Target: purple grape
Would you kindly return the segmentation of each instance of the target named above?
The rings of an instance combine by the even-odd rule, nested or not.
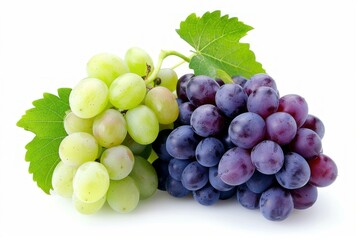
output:
[[[216,189],[220,191],[228,191],[235,187],[229,185],[222,181],[219,175],[218,174],[218,167],[216,166],[209,168],[209,181],[212,186]]]
[[[220,196],[220,192],[214,188],[209,184],[207,184],[207,185],[200,189],[195,191],[193,191],[193,198],[199,203],[203,205],[208,206],[215,204],[219,199]]]
[[[195,156],[195,151],[196,147],[200,140],[199,136],[195,134],[190,125],[184,125],[172,130],[172,131],[169,135],[166,141],[166,149],[167,151],[172,157],[180,159],[187,159],[194,158]]]
[[[191,74],[186,74],[179,78],[176,89],[177,97],[185,102],[189,100],[188,99],[186,93],[186,87],[188,83],[194,76],[194,74],[193,74],[189,73]]]
[[[213,136],[219,134],[223,129],[225,125],[225,119],[221,114],[220,110],[218,108],[211,104],[207,104],[200,106],[192,113],[190,121],[192,127],[195,133],[203,137]]]
[[[195,154],[196,158],[197,161],[202,165],[206,167],[210,167],[214,166],[218,164],[222,156],[225,152],[225,148],[222,143],[221,141],[216,138],[212,137],[208,137],[200,141],[196,148]]]
[[[249,96],[247,102],[247,108],[249,112],[253,112],[258,114],[265,119],[267,117],[273,113],[277,111],[279,104],[279,97],[277,93],[274,89],[265,86],[261,86],[253,91]]]
[[[186,91],[187,97],[191,103],[195,105],[196,106],[198,106],[206,104],[215,104],[215,96],[216,92],[220,87],[218,83],[213,79],[207,76],[199,75],[201,76],[196,76],[191,79],[188,83],[186,87]]]
[[[280,221],[286,219],[293,209],[294,205],[292,197],[290,193],[280,187],[272,187],[266,191],[261,194],[260,201],[259,206],[260,204],[260,211],[264,217],[269,220],[276,221]]]
[[[235,117],[241,113],[247,111],[246,106],[248,97],[240,85],[236,84],[226,84],[222,86],[221,86],[219,90],[216,92],[215,98],[216,106],[221,110],[223,114],[230,118],[234,118]]]
[[[277,143],[270,140],[264,140],[258,144],[252,149],[251,154],[251,158],[252,162],[255,166],[258,171],[264,174],[274,174],[278,172],[281,168],[283,166],[284,158],[284,154],[282,149],[280,145],[277,144]]]
[[[208,168],[201,166],[198,162],[194,161],[186,166],[182,174],[181,178],[181,182],[185,188],[191,191],[197,190],[200,189],[205,186],[208,182],[209,177],[208,174]]]
[[[245,83],[244,88],[244,89],[248,96],[249,95],[258,88],[262,86],[265,86],[273,88],[277,93],[277,87],[275,81],[268,75],[264,73],[258,73],[260,74],[256,74],[251,77],[250,80]]]
[[[186,166],[192,162],[193,162],[193,160],[187,159],[180,159],[174,158],[170,160],[168,167],[169,175],[174,179],[178,181],[181,181],[181,177],[182,173]]]
[[[261,173],[257,171],[255,171],[251,178],[246,182],[246,186],[250,189],[249,190],[255,193],[261,193],[268,189],[273,183],[274,183],[275,179],[274,175],[266,175]]]
[[[298,189],[294,189],[289,192],[291,193],[293,200],[295,209],[306,209],[310,207],[316,202],[318,194],[317,188],[314,186],[310,184],[306,184],[306,185]]]
[[[287,189],[296,189],[302,187],[307,184],[310,178],[310,168],[307,162],[302,156],[298,154],[293,152],[288,152],[290,153],[285,154],[284,163],[282,169],[278,172],[275,175],[278,182],[281,186]]]
[[[191,192],[182,185],[181,181],[178,181],[174,179],[170,176],[169,175],[166,181],[166,191],[171,195],[175,197],[180,198],[184,197],[190,194]]]
[[[243,89],[245,85],[248,80],[247,78],[240,76],[233,76],[232,79],[234,83],[240,85]]]
[[[166,191],[166,181],[169,175],[168,168],[168,166],[169,162],[161,159],[156,159],[152,164],[157,174],[158,182],[158,189],[162,191]]]
[[[312,130],[316,132],[321,139],[324,137],[325,131],[325,127],[322,121],[317,117],[313,115],[309,114],[308,115],[305,122],[302,126],[302,128],[307,128]]]
[[[313,130],[305,128],[302,128],[298,129],[297,133],[290,145],[291,150],[301,155],[306,159],[310,159],[319,155],[322,149],[322,145],[320,137]]]
[[[266,129],[265,128],[265,122],[262,117],[255,113],[246,112],[239,115],[231,121],[230,125],[228,130],[231,141],[237,146],[242,148],[249,149],[253,147],[258,143],[264,138]]]
[[[251,161],[249,151],[238,147],[236,147],[229,150],[224,154],[219,163],[218,168],[218,174],[222,181],[229,185],[234,186],[244,183],[251,178],[255,170],[255,168]]]
[[[324,154],[320,154],[320,155],[308,161],[311,171],[310,183],[318,187],[324,187],[328,186],[334,182],[337,177],[338,173],[337,167],[335,163],[331,158]]]
[[[224,85],[225,84],[223,80],[219,78],[216,78],[215,80],[219,85],[220,86]]]
[[[285,145],[291,142],[295,136],[297,131],[297,127],[296,122],[293,117],[289,114],[284,112],[277,112],[272,114],[266,118],[266,125],[267,137],[271,140],[279,144],[280,145]]]
[[[166,149],[166,142],[169,135],[172,131],[171,129],[165,129],[160,131],[156,139],[152,144],[152,148],[158,156],[159,158],[163,160],[170,161],[171,158],[172,160],[172,157],[168,152]]]
[[[295,120],[298,128],[302,126],[306,120],[308,113],[308,107],[307,103],[304,98],[298,95],[294,94],[290,94],[284,96],[279,99],[279,103],[278,112],[286,112],[290,114]]]
[[[237,191],[237,189],[238,188],[234,187],[230,190],[226,191],[220,191],[220,195],[219,199],[222,200],[227,200],[233,197],[233,195],[234,197]]]
[[[230,149],[231,148],[236,147],[232,142],[229,135],[228,131],[224,131],[219,135],[217,135],[217,137],[223,144],[226,150]],[[224,129],[226,129],[225,126]]]
[[[240,204],[244,207],[248,209],[258,209],[259,207],[259,202],[261,194],[252,192],[247,186],[246,184],[243,184],[237,187],[237,199]]]
[[[190,125],[190,121],[191,115],[196,108],[192,103],[188,102],[185,102],[179,105],[179,115],[177,120],[175,121],[181,125]]]

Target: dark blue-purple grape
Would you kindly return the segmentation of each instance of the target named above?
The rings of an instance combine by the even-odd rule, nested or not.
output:
[[[267,117],[273,113],[277,111],[279,104],[279,97],[277,93],[274,89],[264,86],[262,86],[257,89],[254,90],[249,96],[247,102],[247,108],[249,112],[253,112],[258,114],[265,119]]]
[[[208,182],[209,177],[208,174],[208,168],[204,167],[201,165],[196,161],[193,162],[187,165],[183,171],[181,178],[181,181],[184,187],[191,191],[197,190],[200,189],[205,186]]]
[[[274,183],[275,179],[274,175],[269,175],[263,174],[257,171],[255,171],[251,178],[246,182],[246,186],[250,189],[249,190],[255,193],[261,193],[268,189],[273,183]]]
[[[178,124],[183,125],[190,125],[190,121],[191,115],[196,108],[192,103],[188,102],[184,102],[179,105],[179,115],[177,120],[176,121]]]
[[[234,187],[233,188],[227,191],[220,191],[220,195],[219,199],[222,200],[226,200],[230,199],[236,195],[237,189],[238,188]]]
[[[279,144],[280,145],[285,145],[291,142],[295,136],[297,131],[297,127],[295,119],[289,114],[284,112],[278,112],[272,114],[266,118],[266,133],[268,138],[273,141]]]
[[[273,88],[276,92],[278,91],[277,88],[275,81],[268,75],[264,73],[254,74],[246,83],[245,82],[244,89],[248,96],[249,95],[255,90],[262,86],[265,86]]]
[[[306,185],[298,189],[294,189],[289,192],[291,193],[293,200],[295,209],[306,209],[310,207],[316,202],[318,194],[317,188],[314,186],[310,184],[306,184]]]
[[[279,221],[283,220],[287,218],[294,208],[294,205],[292,197],[289,191],[285,190],[280,187],[272,187],[261,194],[260,201],[259,206],[260,204],[260,211],[264,217],[270,220],[275,221]]]
[[[258,143],[263,140],[266,131],[265,126],[265,122],[262,117],[255,113],[246,112],[239,115],[232,120],[228,129],[230,138],[233,143],[237,146],[242,148],[249,149],[253,147]]]
[[[166,181],[169,175],[168,166],[169,162],[161,159],[156,159],[152,164],[157,174],[158,182],[158,189],[162,191],[166,191]]]
[[[236,84],[226,84],[222,86],[221,86],[219,90],[217,92],[215,96],[215,98],[216,106],[221,110],[223,114],[230,118],[233,118],[242,113],[247,111],[247,101],[248,97],[246,93],[245,93],[240,85]]]
[[[203,137],[213,136],[221,133],[221,132],[225,126],[225,119],[221,114],[220,110],[215,106],[211,104],[205,104],[195,109],[191,116],[190,123],[196,134]]]
[[[242,184],[236,188],[237,190],[237,192],[236,193],[238,202],[244,207],[248,209],[255,209],[259,208],[259,202],[261,194],[252,192],[247,186],[246,184]]]
[[[317,133],[310,129],[304,128],[299,128],[293,140],[290,144],[290,146],[291,150],[299,154],[304,157],[304,158],[309,159],[313,158],[319,155],[322,150],[322,144],[321,139],[317,134]]]
[[[328,156],[324,154],[320,154],[320,155],[312,159],[308,160],[308,161],[311,171],[310,183],[318,187],[324,187],[328,186],[333,183],[336,179],[338,174],[338,170],[336,165],[334,161]]]
[[[187,97],[191,103],[195,105],[196,106],[198,106],[206,104],[214,104],[215,106],[215,96],[216,92],[220,87],[218,83],[213,79],[207,76],[201,75],[192,78],[188,83],[186,87],[186,91]]]
[[[302,126],[306,120],[308,113],[308,107],[307,103],[304,98],[298,95],[294,94],[290,94],[288,95],[283,96],[279,99],[279,103],[278,112],[286,112],[290,114],[295,120],[298,128]]]
[[[178,98],[183,100],[184,102],[188,101],[188,99],[186,93],[186,87],[188,83],[194,76],[194,74],[193,74],[189,73],[191,74],[186,74],[179,78],[179,79],[177,83],[176,90],[177,96]]]
[[[294,189],[302,187],[307,184],[310,178],[310,174],[311,174],[309,165],[305,159],[300,155],[294,152],[290,152],[285,154],[284,162],[283,166],[280,171],[275,174],[277,181],[281,186],[287,189]]]
[[[195,151],[196,147],[200,140],[201,140],[199,136],[195,134],[195,133],[190,125],[184,125],[174,129],[169,135],[166,141],[166,149],[169,154],[174,158],[183,159],[190,159],[195,157]]]
[[[312,130],[316,132],[321,139],[324,137],[325,131],[325,127],[322,121],[317,117],[313,115],[309,114],[308,115],[305,122],[302,126],[302,128],[307,128]]]
[[[181,181],[178,181],[174,179],[170,176],[169,175],[166,181],[166,191],[171,195],[175,197],[180,198],[184,197],[190,194],[191,192],[182,185]]]
[[[153,149],[160,159],[170,161],[170,160],[172,157],[168,152],[166,149],[166,142],[169,135],[172,131],[171,129],[165,129],[160,131],[156,139],[152,144],[152,147]]]
[[[218,174],[218,167],[216,166],[209,168],[209,181],[212,186],[216,189],[220,191],[228,191],[235,187],[226,184],[224,181],[222,181],[219,175]]]
[[[214,188],[209,184],[198,190],[193,191],[193,198],[199,203],[203,205],[208,206],[215,204],[219,199],[220,195],[220,192]]]
[[[181,159],[174,158],[169,161],[168,169],[169,173],[172,178],[178,181],[181,181],[181,177],[182,173],[186,166],[192,162],[193,162],[193,160],[187,159]]]
[[[197,161],[202,165],[206,167],[212,167],[218,164],[222,156],[225,152],[225,148],[221,141],[216,138],[212,137],[208,137],[200,141],[196,148],[195,154],[196,158]]]
[[[232,76],[232,79],[234,83],[239,85],[243,88],[248,80],[247,78],[240,76]]]
[[[226,131],[224,130],[221,134],[216,136],[223,144],[226,150],[230,149],[231,148],[236,147],[236,145],[232,143],[232,142],[229,135],[228,131]]]
[[[218,173],[221,180],[228,184],[232,186],[236,186],[246,182],[246,181],[250,179],[253,174],[255,170],[255,166],[252,163],[250,157],[250,151],[246,150],[239,147],[236,147],[229,150],[224,154],[219,163],[218,168]]]
[[[269,140],[264,140],[256,145],[252,150],[251,153],[251,159],[253,163],[258,171],[264,174],[274,174],[278,172],[281,168],[283,166],[284,158],[284,154],[282,149],[280,145],[273,141]]]

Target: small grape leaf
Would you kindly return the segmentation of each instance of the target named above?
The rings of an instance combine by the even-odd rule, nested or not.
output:
[[[25,147],[27,151],[25,157],[26,161],[30,162],[29,169],[29,173],[33,174],[33,179],[37,184],[45,193],[49,194],[52,187],[52,175],[55,167],[60,160],[58,150],[61,141],[67,134],[63,125],[63,120],[67,111],[70,109],[69,104],[69,96],[72,89],[66,88],[58,89],[58,96],[44,92],[43,98],[33,102],[34,108],[28,110],[17,123],[17,126],[32,132],[36,135]]]
[[[238,75],[248,78],[257,73],[265,72],[260,63],[255,60],[255,55],[250,49],[249,44],[239,42],[242,37],[246,35],[248,31],[254,29],[235,18],[231,18],[227,15],[222,16],[220,11],[207,12],[200,18],[194,13],[188,16],[186,20],[180,23],[180,28],[176,30],[180,37],[191,45],[195,50],[195,55],[191,58],[189,66],[193,69],[196,75],[206,75],[215,78],[220,69],[231,76]]]

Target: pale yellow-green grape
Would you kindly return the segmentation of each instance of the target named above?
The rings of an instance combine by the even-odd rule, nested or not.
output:
[[[87,133],[80,132],[76,132],[69,135],[64,138],[61,142],[59,148],[59,155],[61,160],[66,164],[77,167],[86,162],[93,161],[97,158],[99,149],[99,147],[94,137]]]
[[[167,68],[163,68],[165,69],[160,69],[159,74],[158,72],[157,78],[159,79],[160,83],[157,84],[160,86],[161,86],[165,87],[171,91],[172,92],[176,90],[177,80],[178,82],[178,77],[176,73],[173,69]]]
[[[79,200],[88,203],[92,203],[97,201],[101,199],[106,193],[109,187],[110,180],[109,175],[107,170],[101,163],[95,162],[86,162],[79,167],[74,177],[73,182],[74,193]]]
[[[145,199],[150,197],[156,192],[158,185],[158,181],[157,174],[153,166],[145,159],[139,156],[135,156],[135,164],[132,171],[130,175],[136,183],[140,192],[140,199]]]
[[[128,132],[132,138],[137,142],[141,144],[146,145],[152,143],[156,138],[159,132],[159,124],[156,116],[154,112],[148,107],[144,105],[140,105],[133,109],[128,110],[125,117],[127,124],[127,128]]]
[[[125,138],[127,134],[126,123],[125,119],[122,114],[118,111],[113,109],[107,109],[99,115],[95,117],[93,124],[93,134],[98,143],[102,146],[108,148],[121,144]]]
[[[174,129],[174,123],[169,123],[171,124],[160,124],[159,127],[159,131],[166,129]]]
[[[157,158],[158,160],[158,156],[154,150],[152,148],[152,150],[149,157],[147,159],[148,162],[152,164]]]
[[[119,76],[125,73],[129,72],[129,70],[127,66],[123,60],[119,57],[113,54],[105,53],[100,53],[96,55],[95,55],[89,60],[87,64],[87,68],[88,76],[91,77],[97,78],[103,81],[104,81],[109,87],[113,81],[114,80]]]
[[[92,128],[94,119],[92,118],[85,119],[79,117],[72,112],[70,112],[72,111],[68,112],[64,120],[64,125],[65,131],[69,134],[76,132],[84,132],[92,134]]]
[[[108,88],[106,84],[102,81],[98,79],[94,78],[85,78],[78,83],[72,90],[70,94],[69,101],[72,112],[76,115],[81,118],[93,118],[105,109],[108,105]]]
[[[66,164],[62,161],[60,161],[55,168],[53,172],[52,179],[52,186],[56,194],[63,197],[67,198],[71,198],[73,194],[73,179],[77,169],[77,167],[71,166]]]
[[[99,211],[103,206],[106,201],[106,195],[105,195],[97,201],[89,203],[88,202],[84,202],[77,198],[77,197],[74,193],[72,200],[72,202],[74,206],[77,211],[83,214],[93,214]]]
[[[121,180],[111,180],[110,183],[109,189],[107,193],[107,201],[110,207],[114,210],[121,213],[126,213],[130,212],[134,210],[138,204],[140,199],[140,193],[138,188],[134,180],[129,176]]]
[[[124,178],[127,177],[132,170],[134,165],[134,156],[130,149],[128,147],[121,145],[113,147],[112,147],[105,150],[102,155],[100,161],[106,168],[109,174],[110,179],[113,180],[119,180]]]
[[[127,134],[127,135],[122,143],[122,145],[124,145],[128,147],[134,155],[139,155],[146,149],[147,145],[144,145],[140,144],[133,140],[129,134]]]
[[[111,104],[120,109],[125,110],[133,108],[139,105],[143,100],[146,94],[146,86],[144,81],[139,75],[132,73],[127,73],[122,75],[113,81],[109,89],[109,95]]]
[[[130,72],[134,73],[141,76],[141,77],[145,77],[146,76],[154,70],[154,67],[152,59],[146,51],[140,48],[136,47],[132,47],[127,51],[124,58],[125,62],[129,68]]]
[[[179,114],[179,110],[175,95],[168,89],[164,87],[158,86],[159,87],[152,88],[147,94],[145,100],[145,105],[149,107],[155,114],[160,124],[169,124],[173,122],[177,119]]]

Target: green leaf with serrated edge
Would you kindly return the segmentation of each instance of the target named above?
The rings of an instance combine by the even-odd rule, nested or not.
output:
[[[36,135],[31,142],[26,145],[26,151],[25,160],[30,162],[29,169],[29,173],[33,173],[33,178],[36,183],[45,193],[49,194],[53,184],[51,182],[54,169],[60,160],[58,150],[60,144],[62,140],[67,134],[63,125],[63,120],[67,111],[70,109],[69,104],[69,96],[72,89],[66,88],[62,88],[58,90],[58,96],[47,93],[44,94],[42,99],[37,100],[33,102],[34,108],[27,110],[25,115],[17,122],[17,126],[21,127],[28,131],[32,132]]]
[[[246,35],[248,31],[253,28],[241,22],[236,18],[229,18],[229,15],[222,16],[219,10],[212,12],[206,12],[201,18],[193,14],[189,15],[185,21],[181,22],[180,28],[176,30],[180,37],[190,44],[195,50],[195,56],[192,57],[189,65],[194,71],[196,75],[206,75],[215,78],[219,68],[230,76],[239,75],[249,78],[253,75],[257,73],[265,72],[260,63],[256,61],[254,53],[250,49],[249,44],[239,42],[242,37]]]

